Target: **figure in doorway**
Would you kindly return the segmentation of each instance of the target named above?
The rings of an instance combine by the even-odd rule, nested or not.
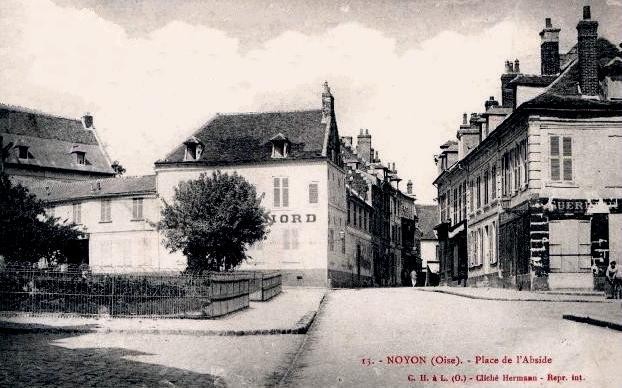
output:
[[[412,286],[413,287],[415,287],[417,284],[417,273],[415,269],[413,269],[410,273],[411,280]]]
[[[615,260],[610,262],[605,274],[610,286],[611,293],[608,297],[609,299],[616,298],[620,298],[620,296],[622,285],[622,277],[618,266]]]

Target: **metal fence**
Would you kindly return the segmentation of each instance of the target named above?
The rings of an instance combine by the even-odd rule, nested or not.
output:
[[[38,313],[73,313],[83,315],[106,314],[112,316],[126,317],[131,316],[192,317],[216,317],[248,307],[252,283],[263,277],[250,272],[238,273],[211,273],[199,275],[150,273],[130,274],[92,274],[87,271],[62,272],[42,270],[11,270],[0,271],[0,311],[8,311]]]

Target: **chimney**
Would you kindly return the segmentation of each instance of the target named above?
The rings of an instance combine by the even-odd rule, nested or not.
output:
[[[578,53],[580,80],[581,94],[591,96],[597,96],[599,93],[599,88],[597,70],[597,62],[596,47],[598,22],[591,20],[590,6],[583,6],[583,20],[579,21],[577,26],[578,36]]]
[[[341,139],[345,147],[346,146],[348,148],[352,148],[353,140],[352,136],[342,136]]]
[[[518,59],[515,59],[514,64],[513,71],[516,73],[520,73],[520,66],[519,66],[520,64]]]
[[[357,137],[357,146],[356,144],[357,155],[370,164],[372,162],[371,147],[371,137],[367,129],[361,129],[359,134]]]
[[[467,124],[468,126],[468,117],[467,113],[463,113],[463,120],[462,125],[466,126]]]
[[[545,28],[540,32],[541,42],[541,75],[554,75],[560,72],[559,38],[560,28],[553,28],[551,18],[545,18]]]
[[[499,102],[494,99],[494,96],[490,96],[488,100],[484,102],[486,103],[484,104],[485,108],[485,111],[488,111],[490,107],[495,106],[499,106]]]
[[[374,162],[376,163],[380,163],[379,152],[377,151],[375,151],[375,155]]]
[[[413,182],[410,180],[409,179],[406,186],[407,190],[407,194],[409,195],[412,195],[413,193]]]
[[[334,113],[334,98],[331,93],[330,88],[325,80],[323,85],[322,102],[322,116],[321,123],[327,123],[330,117],[332,117]]]
[[[92,129],[93,127],[93,117],[90,113],[86,112],[82,117],[82,119],[83,127],[86,129]]]
[[[502,97],[501,106],[506,107],[513,108],[515,100],[514,92],[513,88],[509,84],[509,82],[516,77],[519,69],[519,63],[517,59],[514,63],[512,61],[506,60],[505,65],[505,73],[501,75],[501,95]]]

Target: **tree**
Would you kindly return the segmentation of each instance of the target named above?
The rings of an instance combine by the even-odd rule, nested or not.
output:
[[[159,226],[164,231],[166,247],[172,251],[180,251],[188,258],[188,270],[192,272],[230,270],[242,263],[247,258],[246,253],[247,246],[264,238],[268,231],[267,213],[261,205],[255,187],[235,172],[231,175],[217,171],[210,176],[205,172],[198,179],[182,182],[176,187],[173,201],[170,205],[165,201]]]
[[[76,225],[71,223],[60,223],[58,218],[46,214],[45,204],[20,184],[13,184],[6,174],[0,173],[0,256],[4,256],[6,261],[35,262],[42,258],[58,257],[62,260],[69,243],[83,236],[83,233],[76,229]]]
[[[126,171],[126,169],[119,163],[120,162],[116,160],[111,164],[111,168],[115,171],[115,174],[119,176],[123,175]]]

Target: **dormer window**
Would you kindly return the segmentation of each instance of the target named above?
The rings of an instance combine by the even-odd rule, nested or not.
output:
[[[21,159],[25,160],[30,159],[28,149],[29,148],[28,146],[20,145],[16,147],[18,150],[18,158]]]
[[[85,152],[77,151],[79,152],[75,152],[76,158],[76,163],[80,165],[85,165],[86,163],[86,161]]]
[[[185,148],[185,152],[184,161],[193,161],[200,160],[202,154],[203,148],[203,143],[194,136],[184,142]]]
[[[270,141],[272,144],[272,153],[271,158],[287,158],[289,150],[289,146],[290,142],[283,134],[279,133],[279,134],[273,137]]]

